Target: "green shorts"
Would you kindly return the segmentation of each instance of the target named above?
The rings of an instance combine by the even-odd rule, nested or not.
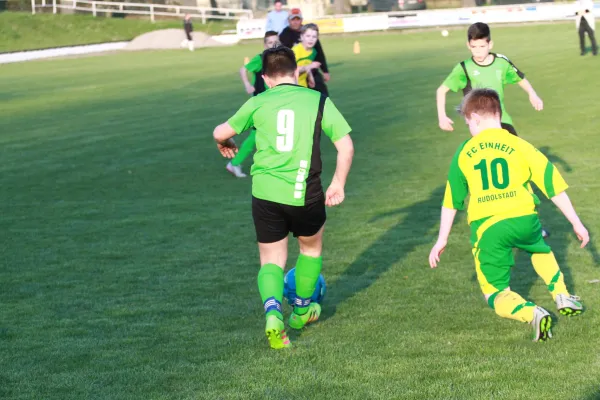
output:
[[[536,213],[522,216],[503,219],[497,216],[485,218],[471,223],[471,236],[472,250],[476,266],[478,280],[484,295],[490,295],[508,288],[510,284],[510,270],[514,263],[513,249],[518,248],[530,253],[551,253],[551,248],[543,241],[541,224]]]

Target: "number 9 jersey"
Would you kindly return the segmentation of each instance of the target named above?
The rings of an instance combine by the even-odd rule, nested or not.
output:
[[[568,186],[554,165],[538,150],[528,142],[502,129],[488,129],[466,141],[459,147],[451,163],[443,204],[447,208],[463,210],[466,197],[470,194],[468,210],[468,223],[492,216],[505,215],[507,218],[535,213],[539,200],[530,187],[532,181],[549,199],[566,190]]]
[[[251,98],[228,121],[229,125],[239,134],[252,127],[256,129],[256,151],[251,173],[253,179],[252,194],[255,198],[292,206],[303,206],[319,200],[323,197],[323,190],[320,178],[321,170],[320,138],[322,132],[334,143],[350,133],[351,128],[330,99],[313,90],[290,84],[281,84]]]

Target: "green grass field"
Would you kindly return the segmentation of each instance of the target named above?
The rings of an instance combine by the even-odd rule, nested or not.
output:
[[[141,34],[155,30],[171,28],[182,28],[182,21],[172,20],[160,20],[153,23],[149,19],[129,19],[94,17],[90,15],[67,15],[39,14],[33,15],[22,12],[1,12],[0,19],[0,53],[6,52],[98,43],[105,42],[130,40]],[[208,21],[206,25],[195,20],[194,29],[212,34],[218,34],[227,29],[235,29],[235,21]]]
[[[256,282],[258,259],[250,211],[250,180],[236,180],[227,174],[211,137],[214,126],[228,118],[247,99],[236,72],[244,57],[258,53],[258,43],[196,51],[149,52],[4,65],[0,77],[0,194],[0,254],[0,399],[599,399],[599,284],[588,282],[600,278],[597,231],[599,117],[597,111],[599,58],[579,57],[575,29],[568,24],[495,29],[495,50],[508,55],[527,75],[547,105],[542,113],[535,112],[518,86],[507,89],[507,103],[521,135],[546,151],[571,185],[569,193],[593,237],[589,249],[580,250],[566,220],[546,200],[541,211],[542,221],[553,233],[550,241],[573,291],[584,299],[588,311],[576,319],[556,318],[555,339],[545,344],[530,342],[531,326],[497,317],[483,300],[475,280],[465,216],[459,217],[440,268],[430,271],[426,259],[437,235],[439,212],[447,168],[457,145],[467,137],[466,126],[457,119],[454,134],[438,131],[434,101],[436,88],[455,63],[467,56],[462,31],[453,31],[446,40],[436,32],[412,34],[380,34],[360,36],[362,54],[351,54],[355,36],[323,38],[332,74],[331,97],[353,126],[356,154],[343,206],[330,210],[324,253],[324,273],[329,287],[321,322],[293,336],[293,351],[271,351],[264,336],[264,319]],[[535,276],[526,256],[519,254],[513,276],[513,289],[557,314],[542,281]],[[334,147],[324,141],[324,181],[329,183],[335,162]],[[298,249],[294,245],[287,268],[294,264]],[[459,103],[460,95],[452,95],[448,107]]]

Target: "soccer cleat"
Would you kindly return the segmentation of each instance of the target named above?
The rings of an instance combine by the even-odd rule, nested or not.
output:
[[[248,176],[242,172],[241,166],[234,166],[229,162],[226,167],[227,171],[231,173],[233,175],[238,178],[244,178]]]
[[[284,323],[280,319],[273,315],[267,317],[265,332],[270,344],[270,348],[277,349],[290,348],[292,345],[285,331],[284,327]]]
[[[289,324],[290,327],[297,330],[301,329],[308,324],[312,323],[318,320],[321,313],[321,306],[317,303],[310,303],[308,311],[302,315],[298,315],[295,311],[290,315]]]
[[[545,341],[552,338],[551,327],[552,323],[552,319],[549,313],[544,309],[538,306],[536,306],[534,310],[534,318],[531,323],[534,328],[534,334],[533,341]]]
[[[580,301],[580,297],[571,295],[563,294],[557,294],[555,300],[559,313],[566,316],[575,316],[580,315],[583,311],[583,306]]]

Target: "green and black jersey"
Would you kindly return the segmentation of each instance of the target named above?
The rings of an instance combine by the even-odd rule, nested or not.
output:
[[[259,95],[249,99],[228,122],[233,129],[239,134],[251,127],[256,129],[256,151],[251,172],[253,179],[252,193],[255,198],[293,206],[302,206],[318,200],[324,195],[320,177],[321,171],[320,137],[322,132],[334,143],[350,133],[351,128],[330,99],[313,90],[290,84],[281,84]]]
[[[525,76],[506,56],[499,54],[491,53],[494,58],[491,64],[487,65],[481,65],[477,63],[471,58],[456,65],[453,70],[443,83],[447,87],[454,92],[462,89],[465,96],[471,89],[486,88],[495,90],[499,95],[503,114],[502,117],[502,123],[512,124],[512,119],[506,111],[504,103],[504,86],[508,84],[512,84],[520,82]]]
[[[253,84],[254,88],[254,96],[255,96],[267,90],[268,88],[266,84],[262,75],[262,53],[252,58],[245,66],[246,70],[254,74]]]

